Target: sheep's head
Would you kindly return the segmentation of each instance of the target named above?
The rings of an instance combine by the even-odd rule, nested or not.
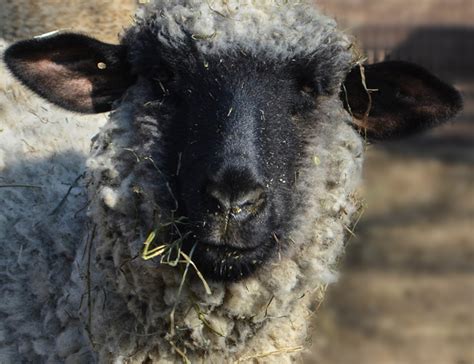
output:
[[[315,33],[300,27],[301,38],[285,32],[298,28],[289,26],[270,38],[257,28],[251,36],[240,30],[225,43],[217,33],[197,34],[184,22],[174,27],[156,16],[150,16],[128,31],[120,45],[106,44],[82,35],[58,34],[17,43],[6,51],[5,60],[13,74],[41,96],[67,109],[85,113],[105,112],[119,107],[123,101],[140,103],[129,116],[134,124],[134,113],[140,113],[142,122],[160,123],[160,145],[150,149],[150,157],[160,159],[160,173],[164,173],[176,206],[177,214],[187,217],[186,231],[188,248],[197,242],[194,258],[207,277],[219,280],[236,280],[251,273],[276,253],[278,239],[287,239],[296,215],[303,209],[307,196],[295,189],[302,163],[309,158],[307,148],[312,135],[325,132],[318,126],[321,120],[338,123],[352,120],[353,127],[369,139],[400,137],[440,123],[453,116],[461,107],[460,95],[456,91],[418,66],[401,62],[388,62],[362,67],[355,64],[346,38],[335,31],[333,24],[324,18],[315,19]],[[129,89],[140,90],[140,99],[135,101]],[[339,113],[348,117],[332,121]],[[153,146],[153,134],[145,141]]]

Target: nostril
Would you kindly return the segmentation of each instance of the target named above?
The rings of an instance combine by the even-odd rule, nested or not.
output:
[[[234,201],[233,200],[233,205],[235,205],[241,207],[245,207],[252,206],[260,202],[264,199],[264,194],[263,189],[259,188],[254,190],[253,190],[241,195]]]
[[[208,184],[205,189],[205,193],[210,200],[216,202],[220,210],[226,211],[230,209],[231,208],[231,204],[229,196],[225,193],[220,190],[217,186],[217,185],[212,184]]]
[[[258,188],[253,190],[252,190],[240,195],[236,199],[231,202],[231,209],[232,213],[236,214],[249,213],[253,213],[258,212],[263,205],[265,201],[265,194],[262,188]]]
[[[235,216],[239,215],[250,214],[258,212],[264,204],[266,197],[265,193],[262,187],[257,187],[251,190],[242,191],[242,190],[227,189],[219,188],[219,185],[215,184],[209,184],[205,187],[204,191],[208,201],[220,211],[224,213],[230,213]]]

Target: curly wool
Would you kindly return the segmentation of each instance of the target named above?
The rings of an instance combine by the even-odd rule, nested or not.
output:
[[[85,162],[89,153],[91,138],[106,121],[105,115],[81,116],[63,111],[47,103],[27,90],[12,78],[4,65],[0,62],[0,270],[0,363],[18,363],[23,358],[37,363],[47,359],[59,362],[75,353],[79,336],[71,337],[72,327],[68,319],[60,318],[57,314],[58,301],[64,293],[62,289],[69,280],[73,262],[81,242],[87,198],[83,180],[77,178],[85,172]],[[67,199],[61,204],[62,200],[76,179],[78,183],[70,191]],[[8,45],[0,40],[0,54]]]
[[[24,232],[20,234],[12,228],[21,202],[12,203],[10,215],[1,216],[6,227],[5,241],[13,241],[1,255],[6,278],[2,288],[10,299],[0,311],[13,319],[2,324],[0,340],[5,343],[1,358],[31,358],[32,352],[40,361],[61,362],[116,362],[141,363],[147,360],[162,363],[172,363],[185,357],[192,362],[233,362],[264,354],[263,362],[291,362],[299,357],[301,348],[307,338],[312,307],[326,285],[335,279],[334,265],[343,248],[345,229],[358,206],[354,194],[359,181],[362,159],[362,140],[350,125],[350,115],[345,112],[337,96],[327,97],[317,109],[318,127],[309,135],[304,163],[299,168],[299,177],[295,192],[301,199],[301,212],[294,217],[291,234],[280,242],[286,245],[280,255],[249,278],[234,284],[211,283],[212,295],[207,294],[200,280],[190,274],[181,289],[182,270],[137,258],[148,235],[158,224],[167,222],[166,204],[170,198],[165,176],[159,174],[160,160],[150,160],[150,155],[159,155],[162,122],[166,122],[166,109],[153,103],[144,107],[151,86],[149,81],[141,79],[130,90],[94,142],[92,155],[87,162],[89,190],[89,223],[87,227],[81,208],[85,202],[83,188],[78,187],[74,195],[70,195],[60,214],[48,216],[49,208],[56,205],[66,193],[67,188],[59,188],[57,182],[63,178],[62,173],[44,175],[35,166],[32,179],[51,186],[53,194],[43,205],[32,208],[23,216]],[[131,29],[125,39],[140,41],[140,30],[149,26],[162,41],[173,41],[172,47],[181,45],[183,27],[197,39],[197,43],[203,53],[216,54],[231,47],[282,60],[289,59],[296,54],[309,56],[315,52],[328,55],[337,79],[341,80],[350,65],[351,56],[346,38],[336,30],[334,22],[321,15],[307,3],[285,4],[274,1],[238,1],[207,2],[177,0],[152,2],[139,16],[137,26]],[[80,150],[78,160],[69,159],[64,136],[69,130],[58,122],[52,135],[41,135],[44,145],[52,145],[58,155],[65,155],[66,167],[64,173],[72,177],[80,174],[85,150],[82,143],[91,135],[87,128],[69,144]],[[35,259],[19,259],[18,248],[24,240],[28,241],[26,249],[35,250]],[[31,231],[38,217],[43,218],[44,230]],[[148,116],[146,107],[162,113],[162,118]],[[45,274],[39,275],[35,269],[43,261]],[[28,124],[16,123],[17,130],[28,130]],[[54,133],[60,133],[60,145],[54,145]],[[24,204],[34,201],[35,196],[25,195]],[[88,231],[79,247],[81,230]],[[16,196],[6,195],[7,201],[15,201]],[[4,165],[15,165],[16,159]]]
[[[203,54],[219,53],[233,49],[237,50],[242,49],[258,54],[266,53],[272,59],[276,58],[287,60],[296,57],[306,57],[315,52],[324,53],[325,48],[349,44],[345,38],[336,28],[336,24],[334,20],[321,14],[311,0],[300,0],[289,2],[282,0],[238,0],[220,1],[182,0],[154,0],[147,6],[140,9],[137,15],[138,28],[145,26],[154,29],[161,43],[178,50],[186,41],[187,35],[191,34],[198,43],[198,47]]]
[[[305,162],[300,169],[299,183],[295,190],[306,202],[300,214],[294,217],[292,233],[280,243],[290,245],[283,248],[281,255],[250,278],[234,284],[211,283],[212,295],[207,295],[199,279],[188,280],[179,294],[183,271],[134,258],[140,252],[143,242],[156,225],[156,207],[151,203],[157,195],[167,191],[159,187],[160,179],[155,173],[153,179],[144,178],[152,169],[144,157],[151,155],[148,148],[159,142],[158,133],[142,132],[140,115],[132,120],[130,116],[140,112],[127,102],[115,113],[95,144],[95,155],[87,161],[91,180],[91,204],[90,216],[95,224],[96,239],[91,243],[92,263],[87,265],[92,270],[93,312],[84,312],[83,321],[92,316],[90,331],[102,362],[121,358],[131,363],[140,363],[149,358],[157,362],[174,362],[179,359],[178,348],[192,363],[204,359],[210,362],[231,362],[257,354],[284,351],[290,348],[300,348],[309,334],[308,318],[312,312],[312,307],[325,286],[335,280],[334,266],[343,249],[346,229],[358,205],[354,193],[358,184],[362,161],[362,142],[360,136],[348,124],[349,116],[342,108],[339,100],[329,100],[319,116],[319,127],[309,139]],[[290,362],[299,354],[290,353],[272,358],[279,363]],[[135,102],[144,86],[137,84],[137,92],[130,96]],[[135,141],[138,134],[145,147],[137,148]],[[132,161],[124,154],[134,151]],[[169,318],[175,307],[174,324]],[[101,289],[109,292],[106,299]],[[175,330],[171,336],[171,324]]]

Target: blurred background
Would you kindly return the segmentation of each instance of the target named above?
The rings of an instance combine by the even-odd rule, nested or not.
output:
[[[474,0],[317,0],[323,9],[338,20],[341,28],[358,37],[360,47],[367,56],[369,64],[391,58],[418,62],[461,90],[465,99],[465,110],[454,122],[430,132],[402,141],[369,146],[366,161],[364,189],[366,208],[355,230],[357,236],[351,239],[346,256],[341,263],[342,276],[339,283],[329,288],[327,296],[315,318],[314,353],[308,362],[322,364],[474,364]],[[91,33],[106,41],[114,42],[122,28],[128,25],[138,0],[99,1],[95,0],[0,0],[0,38],[11,41],[59,29],[69,29]]]
[[[328,289],[328,294],[315,320],[314,363],[330,364],[474,364],[474,0],[318,0],[324,10],[335,17],[342,28],[356,35],[369,63],[390,59],[405,60],[421,64],[462,91],[465,101],[465,110],[455,121],[440,128],[404,141],[370,146],[366,158],[364,191],[366,209],[355,231],[357,238],[351,239],[342,267],[341,281]]]

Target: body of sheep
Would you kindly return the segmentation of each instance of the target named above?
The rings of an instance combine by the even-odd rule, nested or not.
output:
[[[53,362],[115,362],[140,363],[149,360],[162,363],[182,361],[217,363],[251,360],[291,362],[299,357],[308,334],[310,315],[325,286],[335,279],[334,265],[343,248],[345,232],[357,207],[355,196],[362,164],[362,139],[350,124],[351,119],[337,96],[327,98],[318,110],[318,127],[307,138],[307,146],[296,190],[305,200],[304,209],[292,221],[291,240],[280,255],[249,278],[237,283],[210,283],[212,294],[208,294],[199,280],[190,278],[182,285],[183,270],[144,261],[139,257],[143,242],[157,222],[153,204],[165,192],[163,180],[148,177],[150,150],[161,138],[160,123],[155,119],[143,124],[143,105],[149,80],[140,80],[130,90],[94,141],[92,153],[87,163],[89,191],[89,222],[85,216],[85,189],[81,178],[64,203],[59,203],[69,188],[56,181],[71,183],[82,173],[82,165],[88,152],[87,142],[98,126],[74,121],[74,135],[62,119],[56,122],[48,116],[48,124],[37,123],[48,112],[39,105],[28,105],[35,110],[31,117],[28,110],[2,110],[10,124],[0,135],[3,168],[2,175],[8,183],[17,182],[29,170],[33,175],[31,181],[20,182],[42,185],[42,190],[10,188],[3,192],[10,207],[1,214],[3,241],[1,260],[3,302],[0,312],[3,317],[0,335],[2,361],[11,362],[24,359]],[[140,40],[140,26],[156,27],[157,35],[177,44],[183,40],[181,24],[200,41],[199,46],[204,54],[216,54],[231,47],[266,55],[273,59],[288,60],[293,55],[315,52],[328,53],[321,66],[332,67],[341,82],[350,65],[349,42],[335,28],[334,23],[306,4],[290,5],[273,1],[225,1],[214,4],[190,0],[151,3],[138,20],[139,25],[128,33],[128,38]],[[41,153],[34,157],[4,145],[13,140],[23,148],[36,147],[31,138],[23,145],[19,136],[37,129],[34,139],[41,142]],[[64,162],[63,166],[54,159],[54,154]],[[19,97],[5,91],[6,97]],[[9,79],[3,87],[8,91]]]
[[[63,362],[67,356],[73,361],[83,358],[82,354],[71,355],[77,347],[76,338],[68,330],[70,323],[61,321],[55,313],[63,285],[69,280],[73,261],[82,235],[87,198],[83,180],[79,178],[85,171],[85,162],[90,150],[90,141],[106,121],[106,115],[82,116],[60,109],[45,102],[18,83],[0,60],[0,245],[1,286],[0,363],[11,363],[26,360],[33,362],[46,360]],[[135,7],[135,0],[116,1],[98,6],[96,2],[76,2],[72,3],[49,1],[0,1],[2,11],[0,24],[0,55],[7,47],[9,42],[55,30],[73,27],[83,31],[99,31],[100,36],[111,41],[116,41],[118,33],[131,21],[130,13]],[[106,24],[100,29],[96,29],[96,23]]]
[[[84,209],[87,203],[87,199],[83,181],[78,180],[64,204],[59,205],[71,185],[85,170],[85,161],[90,148],[90,139],[106,121],[105,116],[79,116],[59,109],[46,103],[18,84],[0,63],[0,203],[1,207],[0,218],[0,278],[1,286],[0,363],[11,363],[26,360],[35,361],[56,358],[59,362],[65,352],[58,347],[67,348],[74,343],[68,339],[67,329],[69,321],[62,323],[56,314],[59,298],[63,295],[62,288],[69,280],[73,262],[80,244],[85,216]],[[2,43],[0,46],[3,50],[6,44]]]

